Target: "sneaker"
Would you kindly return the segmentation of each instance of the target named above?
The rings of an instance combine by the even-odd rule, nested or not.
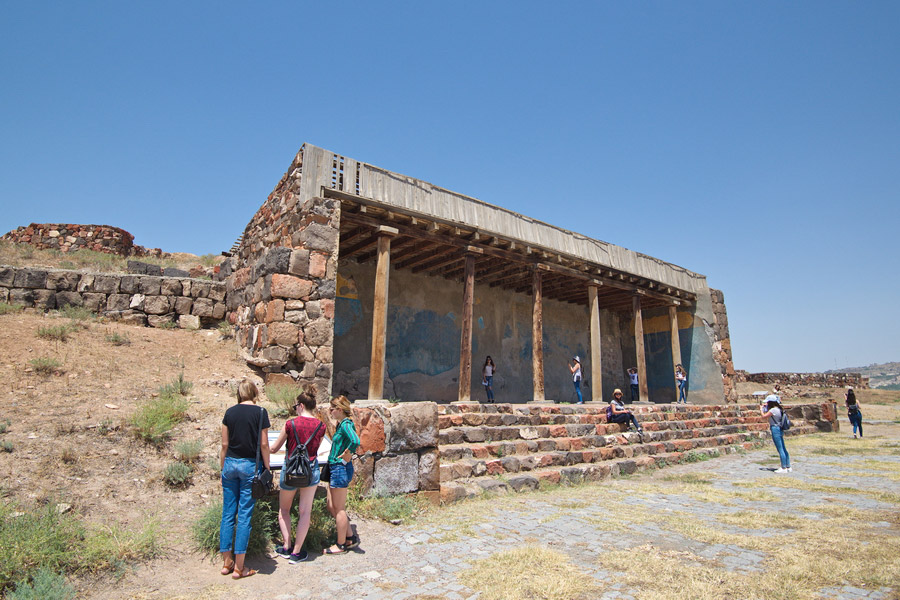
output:
[[[306,550],[302,550],[297,554],[290,554],[289,559],[289,564],[296,564],[300,562],[306,561],[308,558],[308,553]]]
[[[779,468],[774,471],[774,472],[778,474],[781,474],[789,472],[789,470],[784,468]]]
[[[793,471],[791,467],[788,467],[787,470],[788,473],[792,473]]]
[[[279,556],[285,558],[289,558],[293,551],[289,548],[285,548],[282,546],[276,546],[275,553]]]

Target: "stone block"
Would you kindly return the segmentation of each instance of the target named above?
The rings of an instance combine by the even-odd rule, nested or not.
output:
[[[166,278],[161,281],[161,294],[169,296],[182,296],[183,286],[181,281],[177,279]]]
[[[212,283],[210,286],[208,297],[213,300],[217,302],[223,302],[226,297],[226,288],[225,284],[217,282],[218,283]]]
[[[65,271],[58,271],[54,272],[49,272],[47,277],[46,286],[48,289],[58,291],[73,291],[77,289],[78,283],[81,277],[80,273]]]
[[[377,495],[391,495],[407,493],[417,491],[419,478],[418,456],[414,451],[396,456],[383,457],[375,463],[374,476],[374,490]]]
[[[191,282],[190,295],[194,298],[208,298],[211,287],[211,282],[197,281],[196,280]]]
[[[187,297],[192,297],[192,281],[188,279],[181,280],[182,284],[182,296]]]
[[[429,450],[419,455],[419,478],[418,489],[422,491],[440,490],[440,460],[438,450]]]
[[[338,239],[338,230],[332,227],[316,223],[311,223],[302,230],[294,234],[292,241],[294,246],[300,246],[308,250],[318,250],[330,253],[334,250]]]
[[[145,297],[143,294],[135,294],[131,297],[129,305],[129,309],[138,310],[143,310],[144,303]]]
[[[185,314],[179,314],[178,319],[178,324],[180,328],[185,329],[194,330],[199,329],[201,325],[199,317],[193,315]]]
[[[158,328],[161,327],[169,327],[171,323],[174,323],[174,314],[169,314],[167,315],[148,315],[147,318],[148,324],[152,327]]]
[[[55,296],[56,292],[52,290],[40,289],[36,289],[33,294],[34,298],[34,304],[35,308],[39,308],[45,310],[50,310],[56,308]]]
[[[271,295],[274,297],[300,299],[308,297],[313,288],[313,282],[295,276],[282,274],[273,274],[271,281]]]
[[[0,287],[0,302],[8,302],[9,298],[9,288],[4,287]]]
[[[320,304],[319,300],[312,301],[306,302],[305,309],[308,317],[312,320],[319,319],[322,315]]]
[[[507,482],[514,491],[519,492],[526,490],[536,490],[539,486],[539,481],[536,477],[529,475],[519,475],[514,477],[509,478]]]
[[[18,288],[26,288],[30,289],[47,288],[46,284],[48,273],[44,270],[26,268],[22,268],[16,272],[12,286]]]
[[[92,288],[94,292],[106,294],[115,294],[119,292],[120,286],[120,277],[108,276],[95,276]]]
[[[127,310],[122,313],[121,320],[124,323],[142,326],[147,326],[147,316],[141,312],[133,310]]]
[[[335,301],[332,299],[323,299],[319,301],[322,309],[322,314],[325,318],[329,319],[333,319],[335,314]]]
[[[77,292],[66,291],[62,292],[57,292],[55,300],[57,308],[62,308],[68,305],[81,306],[83,305],[82,295]]]
[[[132,276],[123,276],[120,280],[120,287],[119,292],[125,294],[132,294],[137,293],[138,285],[138,277]]]
[[[333,321],[321,318],[308,323],[303,329],[304,341],[308,346],[322,346],[324,345],[331,346],[333,341]]]
[[[161,274],[166,277],[178,277],[182,278],[191,276],[189,272],[182,269],[171,267],[167,267],[163,269]]]
[[[290,358],[290,353],[286,348],[279,346],[268,346],[262,350],[261,355],[265,361],[269,362],[272,366],[277,365],[284,366]]]
[[[364,495],[368,494],[374,486],[375,457],[371,454],[366,454],[353,459],[354,471],[354,485],[359,486],[360,493]]]
[[[320,278],[325,277],[326,271],[326,265],[329,255],[321,252],[311,252],[309,258],[309,277]]]
[[[12,287],[14,283],[16,273],[16,269],[13,267],[0,267],[0,286],[8,287]]]
[[[106,304],[107,298],[106,294],[94,292],[86,292],[82,294],[83,306],[93,312],[98,313],[102,311]]]
[[[304,249],[296,249],[292,251],[288,272],[293,275],[304,277],[309,276],[309,251]]]
[[[174,304],[174,301],[171,296],[152,295],[145,297],[144,306],[143,310],[149,315],[162,315],[170,312]]]
[[[440,488],[441,496],[441,501],[446,504],[464,499],[467,497],[466,489],[461,483],[443,483]]]
[[[335,280],[331,279],[327,279],[320,282],[318,289],[318,299],[333,299],[335,296],[336,284]]]
[[[256,318],[264,322],[283,321],[284,319],[284,301],[280,299],[275,299],[265,304],[265,313],[263,319]]]
[[[161,287],[161,279],[154,277],[140,277],[137,283],[138,292],[145,295],[159,295]]]
[[[486,493],[495,494],[504,494],[510,492],[510,486],[504,481],[496,479],[488,479],[484,480],[479,480],[475,483]]]
[[[179,315],[190,315],[193,304],[193,300],[188,297],[179,296],[175,298],[175,312]]]
[[[274,322],[268,325],[268,344],[273,345],[292,346],[298,343],[299,333],[300,330],[298,326],[287,322]]]
[[[217,302],[214,304],[212,318],[215,319],[220,320],[224,318],[226,313],[226,307],[225,303],[221,302]]]
[[[389,409],[390,413],[391,429],[389,445],[391,452],[398,453],[436,447],[438,442],[438,416],[437,405],[432,402],[415,402],[413,403],[402,403]]]
[[[138,261],[129,260],[127,263],[127,272],[140,275],[162,275],[162,269],[160,266]]]
[[[196,298],[193,302],[192,314],[201,317],[212,317],[215,303],[207,298]]]
[[[110,294],[107,299],[106,308],[107,311],[123,311],[129,309],[131,297],[129,294]]]
[[[366,407],[354,407],[353,411],[355,424],[360,441],[359,454],[370,453],[381,453],[385,451],[386,446],[385,442],[386,438],[385,427],[383,419],[374,409]]]

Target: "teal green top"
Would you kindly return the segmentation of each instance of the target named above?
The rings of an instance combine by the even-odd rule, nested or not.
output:
[[[345,450],[349,449],[353,454],[360,445],[360,439],[357,434],[352,420],[346,417],[338,426],[333,437],[331,450],[327,461],[331,464],[336,464],[341,463],[341,456]]]

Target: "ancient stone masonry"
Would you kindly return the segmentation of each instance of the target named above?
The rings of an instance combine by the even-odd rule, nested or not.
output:
[[[280,182],[247,226],[237,253],[223,264],[217,278],[227,281],[227,320],[237,327],[237,340],[246,361],[268,373],[289,373],[295,381],[317,384],[320,401],[325,401],[330,395],[332,377],[335,294],[340,201],[311,196],[300,202],[300,193],[303,153],[301,149]]]
[[[722,374],[725,400],[733,402],[737,402],[737,397],[735,386],[735,371],[733,362],[731,345],[726,308],[724,301],[724,295],[722,291],[710,288],[710,294],[714,319],[713,328],[715,339],[713,346],[713,359],[720,367]]]
[[[855,388],[868,389],[870,380],[858,373],[749,373],[739,369],[736,373],[736,382],[750,382],[762,384],[797,385],[820,387],[842,387],[851,386]]]
[[[68,305],[83,306],[94,312],[109,318],[135,324],[158,327],[176,323],[179,327],[191,329],[218,324],[225,317],[225,283],[183,278],[110,274],[95,274],[73,271],[0,266],[0,301],[42,310],[62,308]]]
[[[160,249],[149,249],[133,244],[134,236],[128,232],[119,228],[103,225],[53,224],[37,224],[33,223],[26,227],[20,227],[4,235],[1,239],[21,244],[28,244],[40,249],[54,249],[64,253],[83,249],[124,256],[165,256]]]

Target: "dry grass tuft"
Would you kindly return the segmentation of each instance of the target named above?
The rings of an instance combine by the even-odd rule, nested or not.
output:
[[[539,546],[529,545],[497,553],[476,563],[474,567],[459,573],[460,582],[470,588],[480,592],[479,600],[504,600],[510,598],[525,600],[586,600],[598,597],[602,591],[593,578],[579,571],[572,563],[566,554]]]

